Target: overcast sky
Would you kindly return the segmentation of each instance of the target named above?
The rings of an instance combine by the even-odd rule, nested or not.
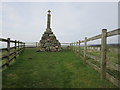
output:
[[[50,19],[52,19],[51,23],[52,23],[51,27],[58,40],[61,42],[73,42],[78,40],[82,40],[86,37],[91,37],[100,34],[102,29],[108,29],[108,31],[110,31],[118,28],[118,3],[116,2],[75,2],[77,3],[69,2],[43,2],[3,2],[2,5],[2,31],[2,36],[3,38],[7,38],[9,37],[14,40],[15,39],[27,42],[30,42],[39,41],[42,35],[46,29],[47,11],[50,10],[51,10],[52,18]],[[108,41],[111,43],[117,42],[117,38],[115,36],[114,38],[110,38]]]

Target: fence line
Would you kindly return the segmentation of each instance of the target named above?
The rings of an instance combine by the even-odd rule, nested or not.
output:
[[[38,47],[39,42],[25,42],[26,46],[25,44],[25,48],[34,48]]]
[[[76,52],[77,52],[77,54],[81,56],[83,53],[83,58],[84,62],[90,65],[91,66],[101,74],[101,79],[105,79],[106,78],[115,85],[119,87],[120,87],[120,80],[107,72],[107,70],[108,68],[112,70],[114,70],[118,72],[118,75],[120,72],[120,65],[109,61],[108,62],[106,57],[107,53],[107,37],[118,35],[120,34],[120,29],[118,29],[107,32],[107,29],[103,29],[101,34],[97,35],[93,37],[87,38],[86,36],[85,39],[80,41],[80,40],[76,42],[71,43],[70,45],[72,50]],[[97,56],[92,56],[88,54],[87,54],[89,46],[88,47],[87,42],[95,40],[98,40],[96,39],[101,39],[101,43],[100,52],[101,53],[100,58],[96,57]],[[83,44],[84,42],[84,48],[80,46],[82,42]],[[92,60],[91,62],[89,59],[90,57]],[[76,45],[79,46],[77,49]],[[118,76],[119,78],[119,74]]]
[[[19,55],[20,53],[22,53],[23,50],[24,50],[25,47],[25,43],[24,42],[21,42],[16,40],[11,40],[10,38],[7,38],[8,39],[0,38],[0,40],[1,42],[6,42],[7,43],[7,48],[2,48],[0,49],[0,53],[2,53],[2,56],[0,56],[0,60],[2,62],[2,65],[0,66],[0,68],[4,67],[4,66],[9,66],[9,64],[13,59],[16,59],[17,56]],[[14,43],[14,47],[10,47],[10,45],[11,43]],[[3,55],[3,52],[5,55]],[[3,60],[4,60],[4,63],[3,63]],[[5,51],[6,53],[4,53]],[[17,45],[17,44],[19,44]],[[5,59],[5,60],[4,60]]]

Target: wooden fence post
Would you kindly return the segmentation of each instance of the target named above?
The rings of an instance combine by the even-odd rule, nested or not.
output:
[[[77,48],[77,42],[75,42],[75,52],[77,52],[76,46]]]
[[[36,43],[36,48],[37,46],[37,41]]]
[[[69,45],[71,48],[71,43]]]
[[[87,46],[87,37],[85,37],[84,48],[84,61],[86,64],[86,58]]]
[[[21,42],[21,54],[23,51],[23,42]]]
[[[74,41],[73,43],[73,52],[74,50]]]
[[[22,46],[22,42],[20,40],[20,54],[21,52]]]
[[[21,47],[23,50],[23,45],[22,47],[23,43],[22,41],[21,43]]]
[[[24,41],[23,43],[23,50],[24,48]]]
[[[75,49],[76,45],[76,41],[75,43],[75,47],[74,45],[75,51],[76,53],[76,47]]]
[[[102,35],[101,46],[101,79],[105,79],[106,75],[106,56],[107,42],[107,36],[106,38],[107,34],[107,29],[103,29],[102,31]]]
[[[18,42],[18,55],[19,53],[19,40]]]
[[[21,50],[22,48],[22,41],[21,43]]]
[[[7,41],[7,58],[6,65],[9,66],[10,54],[10,38],[8,38]]]
[[[71,47],[68,49],[71,49],[72,43],[71,42],[69,46]]]
[[[16,48],[17,50],[17,41],[15,39],[15,58],[16,60],[17,53]]]
[[[21,54],[21,40],[19,43],[19,50],[20,52],[19,53]]]
[[[75,50],[75,46],[76,46],[74,41],[74,52]]]
[[[21,42],[21,47],[23,53],[23,42]]]
[[[25,48],[25,42],[24,44],[24,50]]]
[[[74,41],[73,47],[73,51],[75,51],[75,43]]]
[[[24,43],[22,41],[22,50],[24,47]]]
[[[21,53],[21,49],[22,49],[21,45],[21,41],[20,44],[20,55]]]
[[[78,42],[76,42],[76,52],[78,52]]]
[[[79,55],[80,53],[80,39],[79,42],[78,46],[79,44]]]
[[[72,51],[73,49],[73,42],[72,44]]]

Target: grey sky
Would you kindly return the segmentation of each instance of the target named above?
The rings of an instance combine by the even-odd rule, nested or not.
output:
[[[50,8],[52,16],[52,23],[51,27],[57,38],[60,42],[73,42],[79,40],[83,40],[85,36],[86,37],[91,37],[100,34],[102,29],[108,29],[108,31],[110,31],[118,28],[118,3],[116,2],[73,2],[55,2],[57,3],[52,2],[48,3],[49,2],[17,2],[3,2],[2,5],[2,16],[3,14],[2,21],[2,27],[3,25],[2,32],[2,36],[3,38],[7,38],[9,37],[13,39],[21,40],[26,42],[26,41],[30,42],[39,41],[42,35],[46,28],[46,20],[47,12]],[[116,37],[113,38],[110,38],[108,41],[111,43],[118,41]]]

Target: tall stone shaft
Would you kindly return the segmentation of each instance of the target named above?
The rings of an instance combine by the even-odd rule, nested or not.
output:
[[[55,35],[55,33],[54,35],[50,27],[51,16],[50,12],[51,12],[49,9],[47,16],[47,26],[46,30],[42,36],[40,41],[39,44],[39,51],[61,51],[62,50],[60,42],[58,41]]]
[[[50,26],[51,16],[50,12],[51,12],[49,9],[47,16],[47,29],[50,29]]]

